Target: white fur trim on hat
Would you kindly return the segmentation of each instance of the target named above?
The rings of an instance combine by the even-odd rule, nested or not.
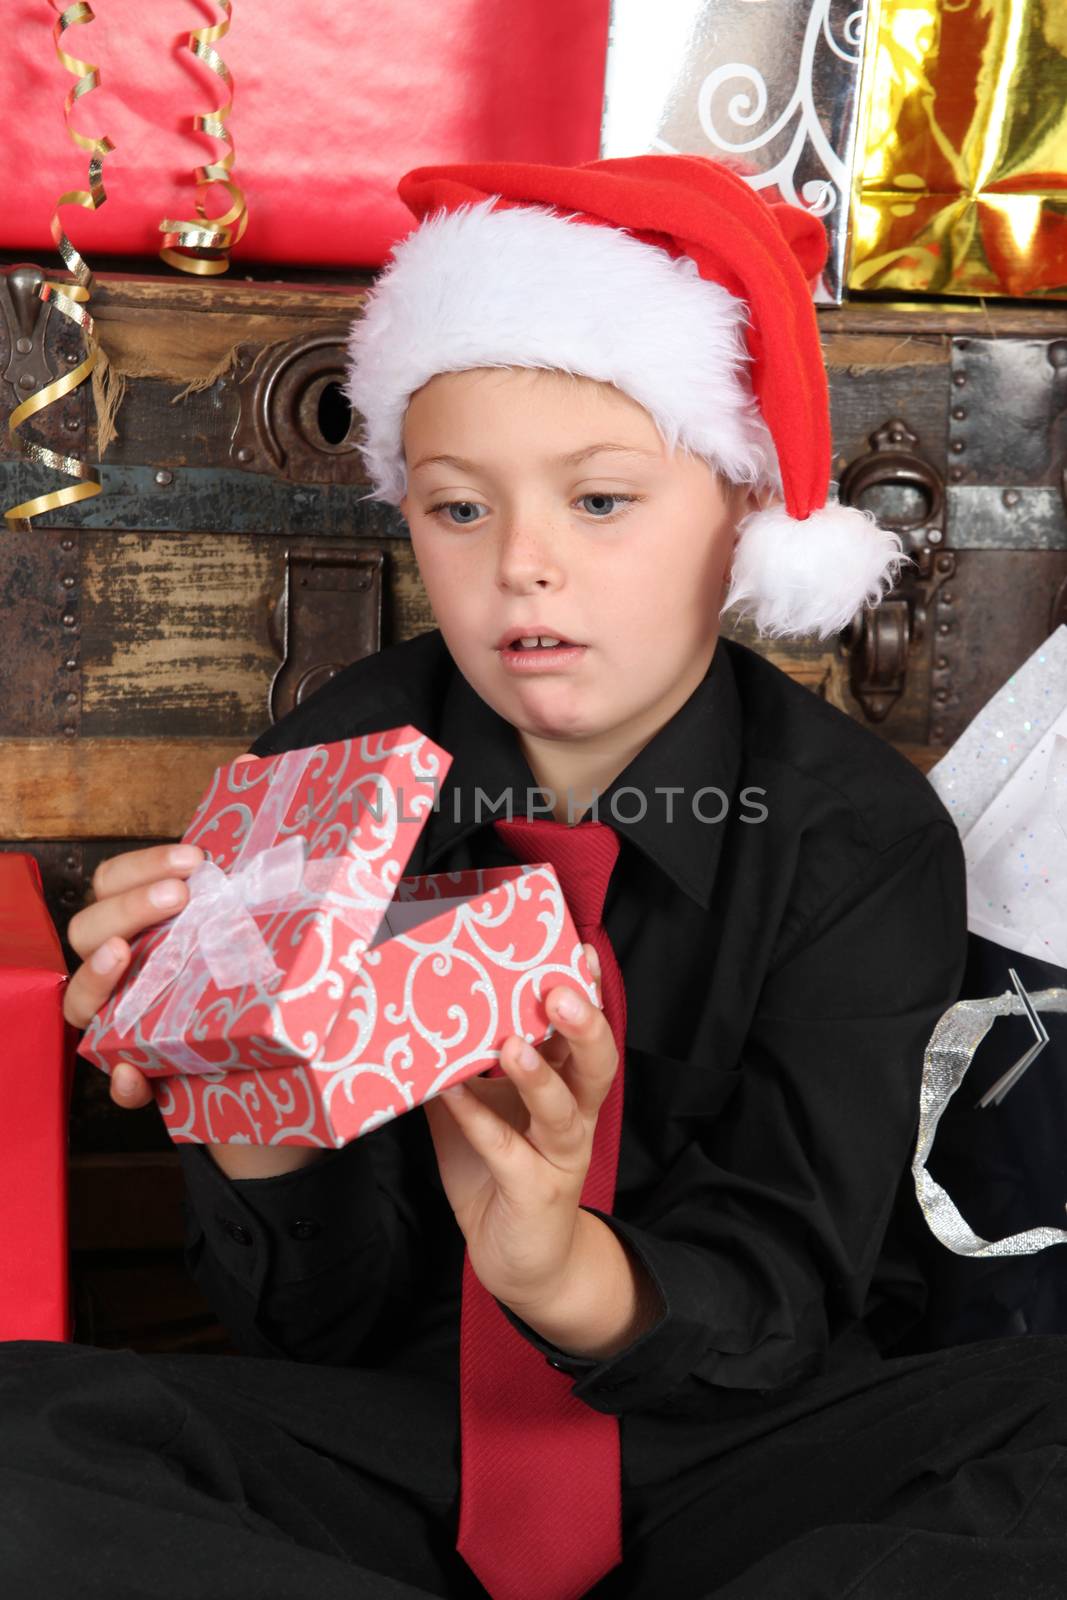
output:
[[[350,331],[345,394],[365,421],[361,452],[375,498],[398,505],[408,488],[401,433],[409,398],[436,374],[477,368],[515,366],[552,368],[614,384],[648,410],[670,452],[680,444],[718,467],[734,482],[780,485],[776,452],[744,373],[749,358],[743,335],[747,306],[720,285],[702,278],[693,259],[671,255],[615,227],[573,221],[539,205],[494,211],[494,198],[432,214],[395,246]]]
[[[782,504],[753,512],[740,520],[729,589],[722,611],[737,607],[739,615],[751,615],[759,633],[772,637],[813,634],[824,637],[842,630],[865,604],[877,605],[895,583],[900,566],[909,562],[898,534],[880,527],[871,512],[831,502],[802,521],[790,518]]]
[[[541,205],[494,210],[492,198],[429,215],[393,249],[349,334],[345,394],[364,422],[360,450],[372,489],[367,498],[398,505],[408,489],[402,427],[410,397],[438,373],[510,366],[549,368],[613,384],[646,408],[670,452],[681,446],[708,461],[731,481],[783,493],[775,446],[752,393],[744,333],[749,307],[722,286],[702,277],[690,256],[675,257],[619,228],[576,221]],[[876,603],[893,583],[902,560],[900,540],[864,511],[832,504],[799,522],[780,505],[750,514],[741,522],[726,605],[752,615],[759,631],[774,636],[840,631],[865,603]]]

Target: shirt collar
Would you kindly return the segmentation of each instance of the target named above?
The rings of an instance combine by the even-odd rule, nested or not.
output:
[[[639,849],[681,889],[705,909],[709,906],[725,826],[732,807],[741,761],[741,706],[727,641],[720,637],[706,675],[686,702],[630,762],[598,800],[596,815]],[[455,667],[443,703],[437,742],[454,757],[426,826],[425,872],[453,845],[506,814],[505,809],[492,810],[497,798],[511,789],[515,816],[525,813],[527,789],[536,790],[537,782],[522,751],[516,729],[483,700]],[[618,816],[611,807],[617,794]]]

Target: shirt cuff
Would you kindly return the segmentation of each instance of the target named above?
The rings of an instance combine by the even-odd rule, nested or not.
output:
[[[509,1321],[558,1370],[577,1378],[571,1392],[595,1410],[616,1415],[653,1406],[688,1376],[707,1345],[707,1327],[693,1307],[693,1264],[680,1258],[677,1245],[658,1240],[647,1231],[594,1207],[581,1206],[609,1226],[643,1265],[666,1306],[658,1321],[622,1350],[604,1359],[569,1354],[545,1339],[506,1306],[496,1301]]]
[[[229,1273],[258,1299],[269,1272],[272,1288],[300,1282],[330,1269],[360,1250],[378,1229],[378,1199],[373,1163],[358,1139],[302,1167],[270,1178],[236,1180],[226,1176],[202,1143],[182,1142],[177,1146],[185,1180],[187,1229],[198,1225],[206,1235],[211,1249]]]

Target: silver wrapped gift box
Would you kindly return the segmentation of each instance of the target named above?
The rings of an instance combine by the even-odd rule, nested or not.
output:
[[[830,257],[814,296],[818,303],[841,302],[868,0],[656,0],[612,0],[600,149],[602,159],[657,151],[730,157],[746,164],[748,181],[824,218],[831,240]]]

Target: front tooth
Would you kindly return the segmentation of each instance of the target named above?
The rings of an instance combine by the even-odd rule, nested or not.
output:
[[[533,648],[537,646],[538,642],[537,635],[533,637],[520,637],[520,644],[525,648]]]
[[[562,643],[559,639],[552,638],[547,636],[541,636],[541,645],[550,647]]]

